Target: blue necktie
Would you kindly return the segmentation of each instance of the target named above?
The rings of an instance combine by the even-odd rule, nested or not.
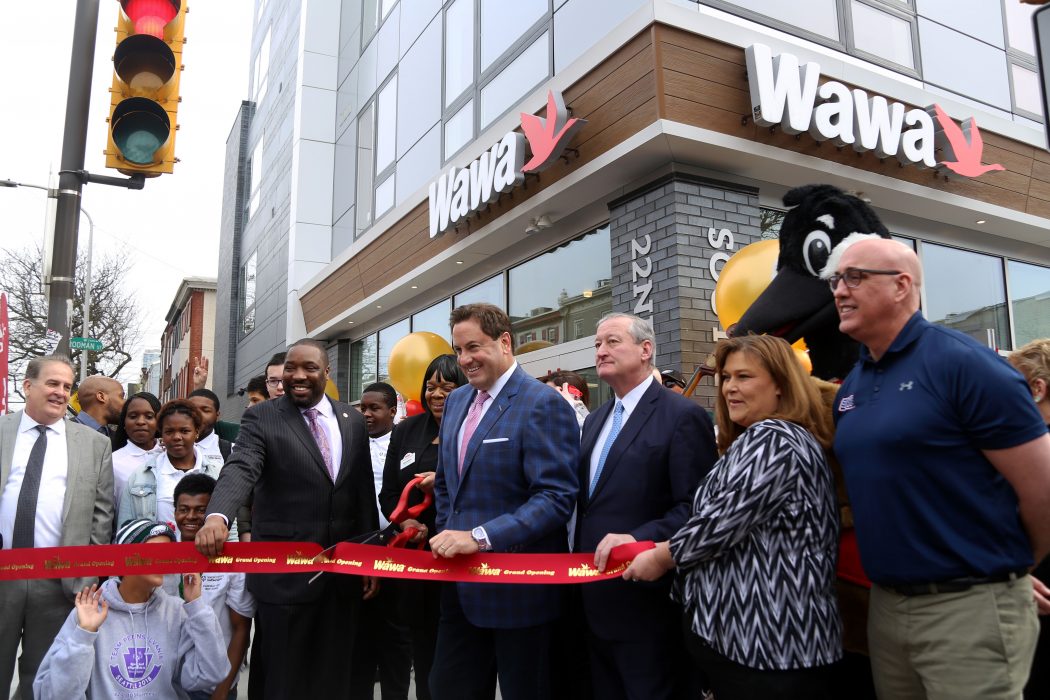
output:
[[[597,484],[608,456],[622,426],[622,420],[624,409],[623,403],[617,401],[614,408],[612,425],[600,455],[595,473],[589,487],[588,496],[591,496]]]

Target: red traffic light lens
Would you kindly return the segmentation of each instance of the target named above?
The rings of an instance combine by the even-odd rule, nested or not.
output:
[[[133,22],[135,34],[144,34],[151,35],[160,39],[164,38],[164,27],[174,19],[180,8],[180,0],[121,0],[122,8],[129,19]]]
[[[170,130],[170,120],[165,110],[152,100],[139,97],[132,97],[121,102],[115,107],[111,117],[111,126],[114,143],[127,161],[136,165],[152,165],[155,161],[155,153],[168,141]]]

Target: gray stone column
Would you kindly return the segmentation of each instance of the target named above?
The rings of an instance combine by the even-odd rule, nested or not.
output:
[[[687,378],[713,352],[719,324],[712,305],[715,285],[723,264],[734,252],[761,238],[757,188],[710,180],[681,173],[672,173],[610,203],[613,310],[634,313],[652,320],[656,332],[657,352],[656,364],[659,369],[677,369]],[[707,408],[713,408],[715,389],[712,379],[704,378],[695,394]]]

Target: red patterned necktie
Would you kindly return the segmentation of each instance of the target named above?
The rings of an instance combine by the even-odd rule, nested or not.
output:
[[[310,431],[317,444],[320,451],[328,473],[334,483],[335,478],[331,448],[326,434],[319,421],[320,412],[315,408],[310,408],[303,412],[307,419]]]
[[[470,440],[480,421],[483,406],[490,396],[488,392],[479,390],[468,412],[464,427],[463,439],[461,445],[459,457],[458,471],[461,476],[468,447]]]

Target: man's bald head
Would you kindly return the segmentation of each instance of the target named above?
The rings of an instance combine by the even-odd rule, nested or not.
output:
[[[908,246],[892,239],[874,238],[859,238],[839,253],[833,273],[842,277],[852,270],[860,276],[853,279],[858,283],[852,288],[845,279],[838,281],[833,291],[840,318],[840,331],[866,345],[876,360],[886,351],[899,332],[920,307],[921,266],[915,252]]]
[[[78,398],[82,409],[103,425],[116,423],[124,403],[124,391],[122,385],[115,379],[102,375],[94,375],[84,379],[78,389]]]

